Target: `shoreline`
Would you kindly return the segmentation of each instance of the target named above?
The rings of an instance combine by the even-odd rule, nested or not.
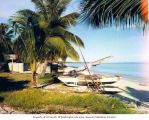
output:
[[[90,71],[96,74],[99,74],[107,76],[108,74],[108,76],[112,76],[115,75],[120,76],[132,81],[136,82],[140,82],[142,84],[147,83],[149,86],[149,76],[144,75],[146,76],[143,75],[146,74],[141,72],[141,68],[140,67],[142,66],[137,66],[139,64],[137,63],[132,63],[132,64],[131,63],[132,62],[125,62],[123,63],[122,61],[122,63],[104,63],[98,66],[94,67],[91,68]],[[78,65],[78,63],[74,64],[75,65],[71,64],[67,64],[67,67],[72,67],[72,68],[76,67],[80,67],[84,65],[85,64]],[[142,64],[149,64],[147,63],[140,63],[139,65]],[[127,64],[129,64],[131,64],[131,67],[130,65],[130,68]],[[123,64],[126,64],[126,65],[127,66],[123,66]],[[108,65],[111,64],[112,64],[112,66]],[[118,66],[115,66],[115,64],[117,65],[118,64]],[[137,65],[133,65],[134,64],[136,64],[137,64]],[[113,65],[113,64],[114,64],[114,68]],[[120,67],[120,71],[119,69]],[[127,70],[128,68],[128,72]]]
[[[97,71],[93,71],[94,74],[99,74],[105,76],[116,76],[114,75],[119,76],[120,76],[124,78],[126,80],[137,83],[144,84],[148,84],[149,86],[149,81],[144,79],[144,78],[131,75],[123,74],[110,73],[102,72],[100,74],[99,70],[97,73]],[[91,71],[92,71],[92,70],[91,69]]]
[[[115,95],[114,96],[119,98],[125,101],[130,103],[134,103],[139,105],[140,104],[145,104],[148,108],[144,108],[142,109],[147,109],[148,113],[149,113],[149,85],[148,83],[144,83],[133,80],[131,78],[127,78],[119,76],[122,78],[120,80],[113,84],[113,85],[118,87],[122,92],[119,93]],[[75,67],[67,66],[65,69],[65,71],[68,71],[74,68]],[[112,75],[105,75],[93,73],[91,74],[97,75],[101,75],[103,77],[109,77]],[[88,75],[88,71],[85,71],[81,72],[81,74],[86,75]]]

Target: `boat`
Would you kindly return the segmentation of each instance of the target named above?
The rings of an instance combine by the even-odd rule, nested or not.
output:
[[[77,78],[69,77],[58,77],[58,79],[66,85],[71,87],[75,87],[78,86],[78,79]]]
[[[82,84],[87,82],[88,83],[92,83],[93,81],[91,79],[81,79],[78,77],[72,77],[66,76],[68,77],[64,76],[60,76],[62,77],[58,77],[59,80],[65,84],[65,85],[74,87],[79,86],[81,86],[80,82],[81,84],[82,82]],[[120,77],[116,77],[118,76],[114,77],[109,77],[101,78],[94,80],[94,82],[98,83],[101,83],[101,85],[112,84],[118,81],[119,79],[120,81]]]

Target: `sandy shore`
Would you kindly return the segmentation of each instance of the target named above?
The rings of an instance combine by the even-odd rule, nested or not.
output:
[[[144,83],[134,82],[134,80],[127,79],[122,77],[119,81],[113,84],[113,85],[118,87],[118,88],[122,91],[114,96],[118,97],[119,97],[119,98],[129,102],[136,103],[138,105],[142,104],[143,105],[146,107],[147,107],[149,113],[149,84]],[[69,71],[75,68],[71,67],[68,67],[64,70],[68,72]],[[81,74],[87,75],[89,74],[88,71],[85,71],[81,72]]]
[[[115,96],[123,100],[133,104],[136,106],[136,110],[139,112],[141,112],[149,114],[149,85],[146,84],[146,85],[138,83],[139,82],[132,82],[133,80],[131,81],[127,79],[123,78],[116,83],[114,85],[119,87],[119,88],[123,91],[117,94],[113,96]]]
[[[141,84],[137,82],[132,82],[133,80],[131,81],[124,78],[120,78],[122,79],[117,82],[118,83],[113,84],[117,86],[123,91],[120,93],[119,94],[123,96],[128,97],[135,100],[147,103],[149,103],[149,85],[146,84],[146,85]]]

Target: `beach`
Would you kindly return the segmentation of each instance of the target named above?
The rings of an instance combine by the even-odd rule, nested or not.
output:
[[[119,88],[121,92],[118,93],[112,96],[117,97],[127,102],[134,104],[138,109],[139,110],[145,111],[145,112],[149,113],[149,84],[147,83],[129,78],[129,79],[124,77],[120,77],[120,80],[119,80],[115,83],[111,85],[118,87]],[[67,72],[75,68],[73,67],[68,66],[64,71],[66,72],[67,70]],[[81,74],[86,75],[88,75],[89,74],[87,70],[86,70],[82,72],[81,73]],[[95,76],[95,73],[92,72],[91,74],[93,75],[94,74]],[[103,77],[104,77],[106,76],[99,74]],[[108,75],[105,77],[110,77],[110,75]]]
[[[132,98],[135,98],[136,94],[134,95],[133,93],[137,92],[141,93],[143,92],[147,94],[143,95],[145,94],[140,94],[145,97],[143,98],[137,98],[144,101],[145,102],[149,102],[149,86],[148,75],[147,71],[143,71],[142,68],[149,65],[148,63],[105,63],[91,68],[90,71],[93,74],[97,74],[103,76],[119,76],[121,77],[120,81],[118,81],[115,85],[119,87],[125,91],[122,92],[127,92],[126,96],[129,92],[129,94],[133,94],[134,97]],[[69,63],[66,71],[68,71],[75,67],[80,67],[84,65],[84,63]],[[83,71],[82,73],[87,75],[88,73],[88,71]],[[144,100],[147,96],[148,100]],[[71,66],[73,67],[70,67]]]
[[[132,82],[129,80],[122,78],[120,78],[122,79],[115,83],[116,87],[117,85],[121,90],[122,88],[122,92],[118,94],[120,94],[121,95],[129,98],[132,99],[143,102],[148,103],[149,103],[149,86],[147,83],[146,85],[136,82]]]
[[[140,104],[144,105],[144,106],[149,108],[149,86],[147,83],[146,85],[138,83],[139,82],[132,82],[129,80],[122,78],[120,79],[122,80],[120,80],[113,85],[120,87],[119,88],[123,91],[119,93],[116,96],[126,101],[130,102],[134,103],[133,102],[137,104],[138,105],[142,105]]]
[[[76,93],[80,95],[88,93],[90,94],[90,93],[94,95],[94,93],[97,95],[108,96],[112,96],[108,98],[114,97],[119,98],[120,98],[120,100],[128,103],[129,105],[130,103],[130,107],[139,113],[149,113],[149,87],[147,84],[143,84],[138,82],[134,82],[133,80],[129,80],[125,78],[121,77],[120,76],[120,80],[113,84],[111,85],[118,87],[120,91],[119,93],[115,94],[100,94],[99,92],[95,92],[91,90],[93,89],[86,87],[88,86],[79,86],[71,87],[66,85],[62,83],[50,84],[47,85],[39,88],[43,92],[51,93],[54,92],[62,94],[74,94]],[[11,113],[13,114],[24,113],[23,111],[17,111],[17,109],[10,107],[6,105],[0,104],[2,105],[0,108],[0,113],[6,114]],[[66,67],[64,71],[68,71],[73,69],[73,67]],[[84,76],[88,74],[88,71],[83,71],[81,76]],[[109,77],[111,76],[99,75],[100,76],[103,78]],[[75,77],[72,76],[69,76],[70,81],[74,79],[70,79]],[[28,75],[26,74],[24,73],[24,75]],[[95,73],[90,73],[93,74]],[[26,89],[22,90],[23,91]],[[111,87],[110,89],[112,89]]]
[[[132,82],[129,80],[123,78],[116,83],[114,84],[117,86],[123,91],[113,96],[120,98],[122,100],[127,101],[127,102],[135,105],[136,107],[136,109],[138,112],[149,113],[149,85],[147,84],[141,84],[138,82]]]

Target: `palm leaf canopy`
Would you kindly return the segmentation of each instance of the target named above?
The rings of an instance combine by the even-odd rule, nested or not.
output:
[[[9,26],[5,24],[1,23],[0,26],[0,59],[1,61],[4,57],[4,54],[7,54],[12,52],[12,44],[11,43],[12,31],[9,30]]]
[[[45,20],[50,20],[52,18],[56,18],[62,14],[65,10],[67,6],[70,2],[72,0],[31,0],[35,5],[37,12],[41,14],[44,19],[45,17]]]
[[[145,18],[142,14],[143,12],[141,11],[146,11],[147,5],[148,7],[148,2],[144,2],[149,0],[83,0],[81,4],[82,11],[82,15],[84,20],[87,20],[88,23],[95,27],[105,27],[112,26],[113,24],[117,26],[130,27],[136,25],[141,26],[147,23],[146,16]],[[143,2],[143,7],[142,5]]]
[[[36,54],[36,59],[43,58],[48,58],[46,59],[53,58],[51,55],[55,56],[64,57],[69,57],[75,60],[79,60],[79,56],[76,50],[73,48],[72,43],[77,46],[84,47],[84,43],[83,42],[79,37],[72,33],[66,29],[70,27],[70,23],[75,26],[77,19],[79,15],[78,13],[73,13],[63,16],[62,15],[62,14],[66,8],[66,5],[71,1],[69,0],[32,0],[32,2],[36,4],[35,5],[37,10],[37,12],[27,9],[18,11],[18,12],[11,17],[9,21],[10,21],[13,26],[13,28],[19,35],[15,42],[15,44],[19,44],[21,46],[17,49],[21,49],[25,51],[20,52],[24,54],[26,51],[26,58],[28,55],[30,56],[27,51],[30,49],[35,47],[34,56],[34,58]],[[28,49],[29,45],[31,46],[31,43],[34,43],[35,45]],[[32,40],[28,40],[32,37]],[[77,40],[78,42],[75,41]],[[22,56],[24,55],[19,55]]]
[[[0,26],[0,46],[1,50],[2,48],[6,50],[9,50],[11,45],[11,40],[12,34],[11,30],[10,32],[9,29],[8,25],[1,23]]]

